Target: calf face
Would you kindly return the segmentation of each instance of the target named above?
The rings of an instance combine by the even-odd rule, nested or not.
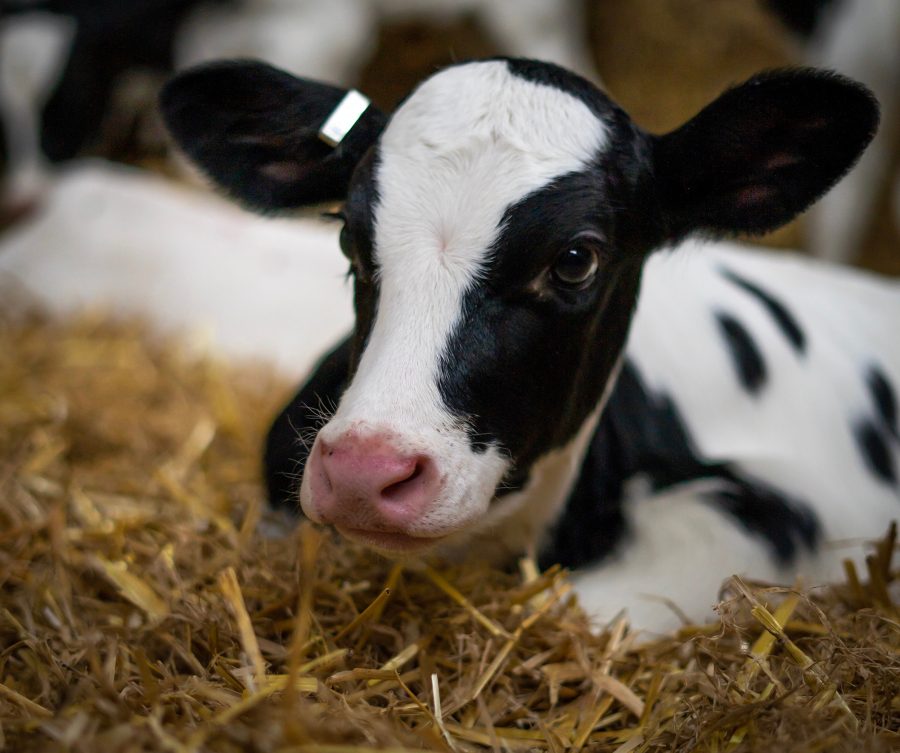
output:
[[[877,106],[865,89],[834,75],[809,70],[767,73],[727,92],[681,128],[660,137],[642,132],[604,93],[576,75],[548,64],[524,60],[495,60],[449,67],[422,83],[389,119],[372,107],[334,150],[317,139],[317,130],[343,97],[342,90],[298,79],[258,63],[226,63],[194,69],[172,80],[162,96],[163,112],[180,146],[221,186],[249,206],[269,212],[329,198],[345,198],[341,243],[354,279],[356,315],[349,385],[311,449],[299,493],[304,513],[376,548],[397,553],[452,546],[505,520],[503,540],[514,547],[529,541],[564,502],[620,360],[639,289],[642,264],[650,252],[696,232],[712,235],[770,230],[790,220],[830,187],[858,157],[877,125]]]

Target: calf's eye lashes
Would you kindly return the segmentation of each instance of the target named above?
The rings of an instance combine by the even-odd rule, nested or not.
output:
[[[566,287],[582,287],[587,285],[594,277],[599,266],[598,256],[595,250],[586,246],[573,246],[560,253],[555,260],[551,269],[551,276],[554,281]]]

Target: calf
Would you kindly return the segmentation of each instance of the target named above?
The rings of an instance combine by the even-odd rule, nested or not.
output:
[[[900,349],[893,327],[900,314],[900,294],[893,284],[787,257],[770,259],[721,243],[699,250],[689,236],[764,232],[784,224],[829,188],[856,160],[877,127],[877,105],[865,88],[833,74],[802,69],[765,73],[727,92],[679,129],[659,137],[647,134],[593,84],[553,65],[528,60],[501,59],[449,67],[422,83],[390,118],[369,106],[332,149],[317,134],[347,92],[251,62],[220,63],[181,73],[162,92],[163,114],[177,142],[220,187],[251,208],[271,212],[329,199],[343,199],[341,245],[354,284],[355,332],[324,358],[306,386],[275,421],[265,452],[271,501],[301,507],[308,517],[390,555],[439,553],[502,560],[524,551],[583,570],[581,590],[587,606],[599,613],[628,604],[641,624],[662,628],[666,619],[643,611],[639,591],[667,592],[692,613],[713,601],[716,584],[733,571],[771,577],[817,556],[825,538],[878,534],[898,509],[896,383],[900,375]],[[678,255],[652,254],[679,244]]]

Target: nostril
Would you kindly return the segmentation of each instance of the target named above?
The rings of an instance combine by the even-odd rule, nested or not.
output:
[[[415,492],[415,490],[424,483],[424,477],[426,469],[426,460],[418,459],[408,476],[385,487],[380,491],[380,496],[387,501],[392,502],[401,502]]]
[[[323,442],[315,446],[310,456],[307,469],[318,478],[324,492],[330,494],[333,490],[333,486],[332,479],[327,460],[334,452]]]

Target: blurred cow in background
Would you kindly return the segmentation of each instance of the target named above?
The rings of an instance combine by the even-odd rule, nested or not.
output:
[[[505,53],[545,58],[588,75],[592,72],[581,0],[431,0],[422,3],[403,0],[102,0],[6,0],[0,14],[0,102],[6,156],[5,205],[17,212],[40,193],[49,166],[86,153],[116,152],[143,127],[143,141],[161,149],[162,139],[152,108],[161,78],[171,70],[218,57],[250,57],[264,59],[290,72],[351,85],[372,52],[382,20],[423,16],[437,24],[470,13]]]
[[[810,249],[818,256],[834,261],[849,262],[858,260],[865,233],[869,227],[879,194],[890,174],[892,139],[900,113],[900,2],[896,0],[765,0],[768,4],[796,34],[801,46],[800,55],[810,64],[839,71],[867,84],[881,103],[882,126],[869,148],[853,171],[810,212],[808,236]],[[900,171],[892,177],[894,220],[900,230]]]

